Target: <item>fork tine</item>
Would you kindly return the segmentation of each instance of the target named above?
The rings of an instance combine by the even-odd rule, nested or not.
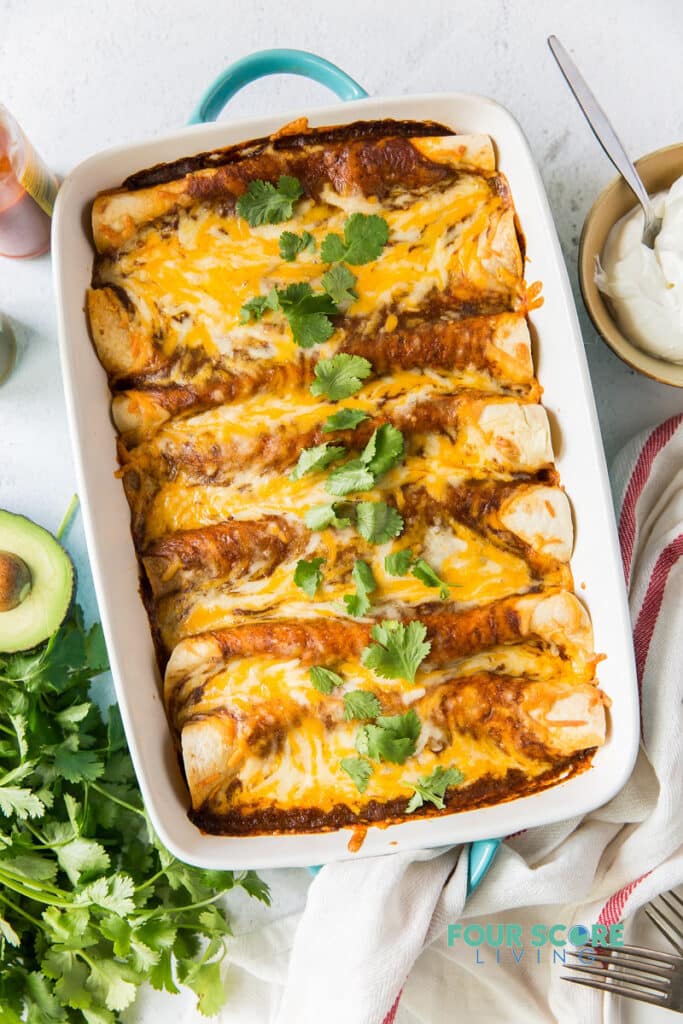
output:
[[[670,896],[678,903],[680,908],[683,910],[683,899],[675,891],[671,890],[668,894]]]
[[[683,923],[683,913],[670,901],[669,897],[673,897],[677,895],[672,892],[665,894],[661,894],[659,898],[664,903],[674,916],[676,923]]]
[[[639,992],[596,980],[565,976],[561,976],[564,980],[595,989],[599,989],[613,994],[618,995],[659,1006],[666,1006],[667,1001],[666,997],[657,995],[647,996]]]
[[[673,968],[679,966],[681,958],[676,954],[657,951],[640,946],[625,944],[621,946],[599,948],[612,952],[620,953],[623,952],[667,963]]]
[[[657,929],[665,938],[670,945],[680,953],[683,953],[683,936],[683,932],[654,904],[645,909],[645,913],[648,918]]]
[[[664,979],[670,979],[673,974],[673,968],[657,963],[649,963],[639,956],[628,954],[624,957],[618,956],[602,956],[598,953],[594,959],[623,969],[627,969],[631,968]],[[573,951],[568,951],[570,955],[581,957],[580,953]],[[573,963],[569,966],[575,966]]]
[[[571,963],[567,965],[571,970],[581,972],[608,980],[612,979],[618,983],[635,985],[641,989],[653,989],[666,994],[670,989],[669,982],[643,977],[640,972],[629,972],[628,969],[615,970]]]

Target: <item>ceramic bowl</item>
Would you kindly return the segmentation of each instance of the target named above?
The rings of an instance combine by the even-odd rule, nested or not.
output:
[[[618,177],[599,194],[585,220],[579,247],[579,280],[584,302],[597,331],[617,355],[632,368],[660,382],[683,388],[683,364],[679,365],[643,352],[620,331],[607,298],[597,289],[594,279],[596,257],[602,253],[608,235],[614,223],[637,205],[634,195],[621,177]],[[675,180],[683,174],[683,142],[656,151],[637,160],[635,165],[649,194],[668,190]]]

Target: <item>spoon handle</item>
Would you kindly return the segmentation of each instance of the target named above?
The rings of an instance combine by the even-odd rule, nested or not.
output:
[[[548,37],[548,44],[564,76],[595,136],[606,154],[632,190],[646,212],[652,214],[650,198],[635,168],[608,118],[591,90],[564,47],[555,35]]]

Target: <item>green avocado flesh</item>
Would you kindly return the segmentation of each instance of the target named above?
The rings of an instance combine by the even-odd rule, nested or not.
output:
[[[16,606],[0,612],[0,653],[12,653],[31,649],[49,638],[59,627],[68,613],[73,596],[75,577],[73,564],[63,547],[48,531],[22,516],[0,510],[0,552],[15,556],[24,563],[30,575],[30,588],[24,584],[15,599],[7,602],[0,600],[0,605],[15,603],[17,597],[21,597]]]

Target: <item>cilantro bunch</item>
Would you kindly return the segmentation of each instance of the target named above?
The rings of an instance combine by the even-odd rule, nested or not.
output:
[[[185,866],[170,855],[157,838],[142,805],[117,708],[111,708],[106,721],[90,694],[91,680],[107,669],[106,652],[99,624],[86,631],[81,610],[76,606],[60,630],[39,651],[0,656],[0,1024],[17,1024],[21,1021],[113,1024],[135,998],[139,984],[146,980],[155,988],[177,993],[179,984],[189,986],[198,996],[198,1010],[207,1016],[217,1013],[225,999],[220,970],[228,924],[217,900],[235,884],[268,903],[268,890],[254,873],[208,872]]]

